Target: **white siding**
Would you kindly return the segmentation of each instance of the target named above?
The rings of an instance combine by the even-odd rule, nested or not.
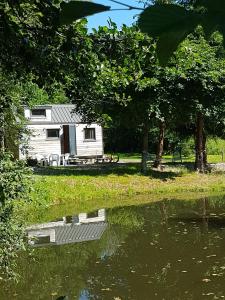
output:
[[[32,116],[31,114],[31,110],[29,108],[25,108],[24,113],[24,114],[27,119],[32,121],[33,122],[50,122],[51,120],[51,108],[47,108],[45,109],[46,111],[46,116]]]
[[[61,155],[61,142],[63,131],[63,125],[75,126],[76,132],[76,155],[79,157],[90,157],[101,156],[104,154],[103,149],[103,138],[102,127],[95,123],[90,125],[77,123],[70,115],[68,117],[68,111],[62,105],[62,110],[57,105],[57,110],[52,108],[49,104],[45,106],[38,106],[34,108],[41,109],[46,109],[46,116],[32,116],[30,108],[25,108],[24,114],[28,121],[27,129],[29,129],[31,133],[28,139],[28,157],[47,156],[51,154],[56,154]],[[87,128],[95,128],[95,140],[85,140],[84,129]],[[60,129],[60,137],[51,139],[47,138],[47,129],[56,129]],[[20,145],[20,159],[26,158],[24,153],[22,153],[23,147],[26,143]]]
[[[50,124],[52,125],[28,125],[27,127],[31,132],[31,134],[29,138],[28,147],[28,155],[29,157],[33,157],[37,155],[45,155],[56,154],[61,155],[61,145],[60,138],[48,139],[46,133],[47,129],[60,129],[60,137],[62,133],[62,129],[60,125],[55,125]]]
[[[103,142],[102,131],[102,127],[96,124],[86,125],[88,124],[79,124],[77,125],[76,126],[76,132],[77,152],[77,156],[90,156],[103,155]],[[85,141],[84,136],[84,128],[95,128],[96,140],[94,141]]]

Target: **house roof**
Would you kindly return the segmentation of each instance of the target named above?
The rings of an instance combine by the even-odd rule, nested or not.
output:
[[[100,223],[92,223],[79,225],[63,226],[57,228],[56,233],[56,242],[54,242],[58,245],[72,243],[96,240],[100,239],[107,226],[107,223],[103,222],[98,222]]]
[[[73,112],[75,108],[75,106],[73,105],[52,105],[52,117],[51,122],[55,124],[56,123],[80,123],[82,120],[81,115],[80,115],[77,113]]]
[[[78,123],[82,123],[82,119],[81,115],[75,112],[75,105],[67,104],[61,104],[56,105],[38,105],[31,109],[51,109],[51,119],[49,120],[34,120],[30,119],[31,124],[41,124],[45,123],[52,124],[65,124]]]
[[[59,226],[47,228],[37,229],[35,230],[29,229],[28,234],[30,230],[31,235],[37,239],[33,245],[33,247],[38,247],[52,245],[60,245],[87,241],[96,240],[100,239],[105,230],[107,226],[107,222],[96,222],[98,223],[78,224],[80,225],[72,224],[68,224],[63,226]],[[55,234],[55,242],[51,242],[47,238],[45,243],[41,237],[48,236],[51,230],[54,230]]]

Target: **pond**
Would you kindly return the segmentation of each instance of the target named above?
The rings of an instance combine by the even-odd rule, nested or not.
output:
[[[203,198],[196,201],[181,201],[169,200],[142,206],[123,207],[105,210],[101,209],[90,214],[71,215],[48,223],[36,225],[28,229],[28,240],[32,250],[28,253],[22,253],[19,258],[17,271],[21,277],[18,283],[8,282],[0,286],[0,300],[29,300],[33,299],[44,300],[76,299],[81,300],[97,299],[116,300],[132,299],[136,300],[163,299],[169,300],[180,299],[225,299],[225,197],[211,199]]]

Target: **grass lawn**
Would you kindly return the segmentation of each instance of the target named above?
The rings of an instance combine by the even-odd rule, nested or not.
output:
[[[127,164],[110,164],[97,166],[93,166],[46,168],[40,168],[36,170],[35,175],[34,189],[32,196],[34,200],[34,204],[29,207],[26,213],[31,216],[27,218],[32,222],[38,222],[38,213],[45,214],[42,210],[51,207],[60,207],[54,211],[55,215],[50,214],[47,218],[57,217],[74,212],[89,211],[103,207],[109,207],[141,204],[164,199],[196,199],[205,196],[209,196],[213,194],[225,194],[225,174],[221,173],[202,174],[198,174],[190,170],[186,167],[177,165],[167,164],[163,171],[149,170],[148,176],[144,176],[139,173],[139,164],[135,163]],[[33,215],[33,209],[35,209],[35,213]]]
[[[119,156],[121,161],[128,162],[140,162],[141,160],[141,154],[139,153],[120,153]],[[221,163],[222,161],[222,156],[220,155],[208,155],[208,163]],[[191,157],[184,157],[182,158],[183,162],[194,162],[195,158],[194,156],[189,156]],[[164,155],[162,159],[166,162],[172,162],[172,155]],[[178,158],[174,161],[179,162]]]

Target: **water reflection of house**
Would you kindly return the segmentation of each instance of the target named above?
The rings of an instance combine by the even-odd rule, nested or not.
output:
[[[100,239],[105,230],[107,226],[105,209],[101,209],[96,212],[88,214],[86,213],[82,213],[76,216],[63,217],[63,218],[52,222],[41,224],[36,225],[32,226],[27,229],[28,235],[28,240],[30,245],[34,246],[59,245],[95,240]]]

